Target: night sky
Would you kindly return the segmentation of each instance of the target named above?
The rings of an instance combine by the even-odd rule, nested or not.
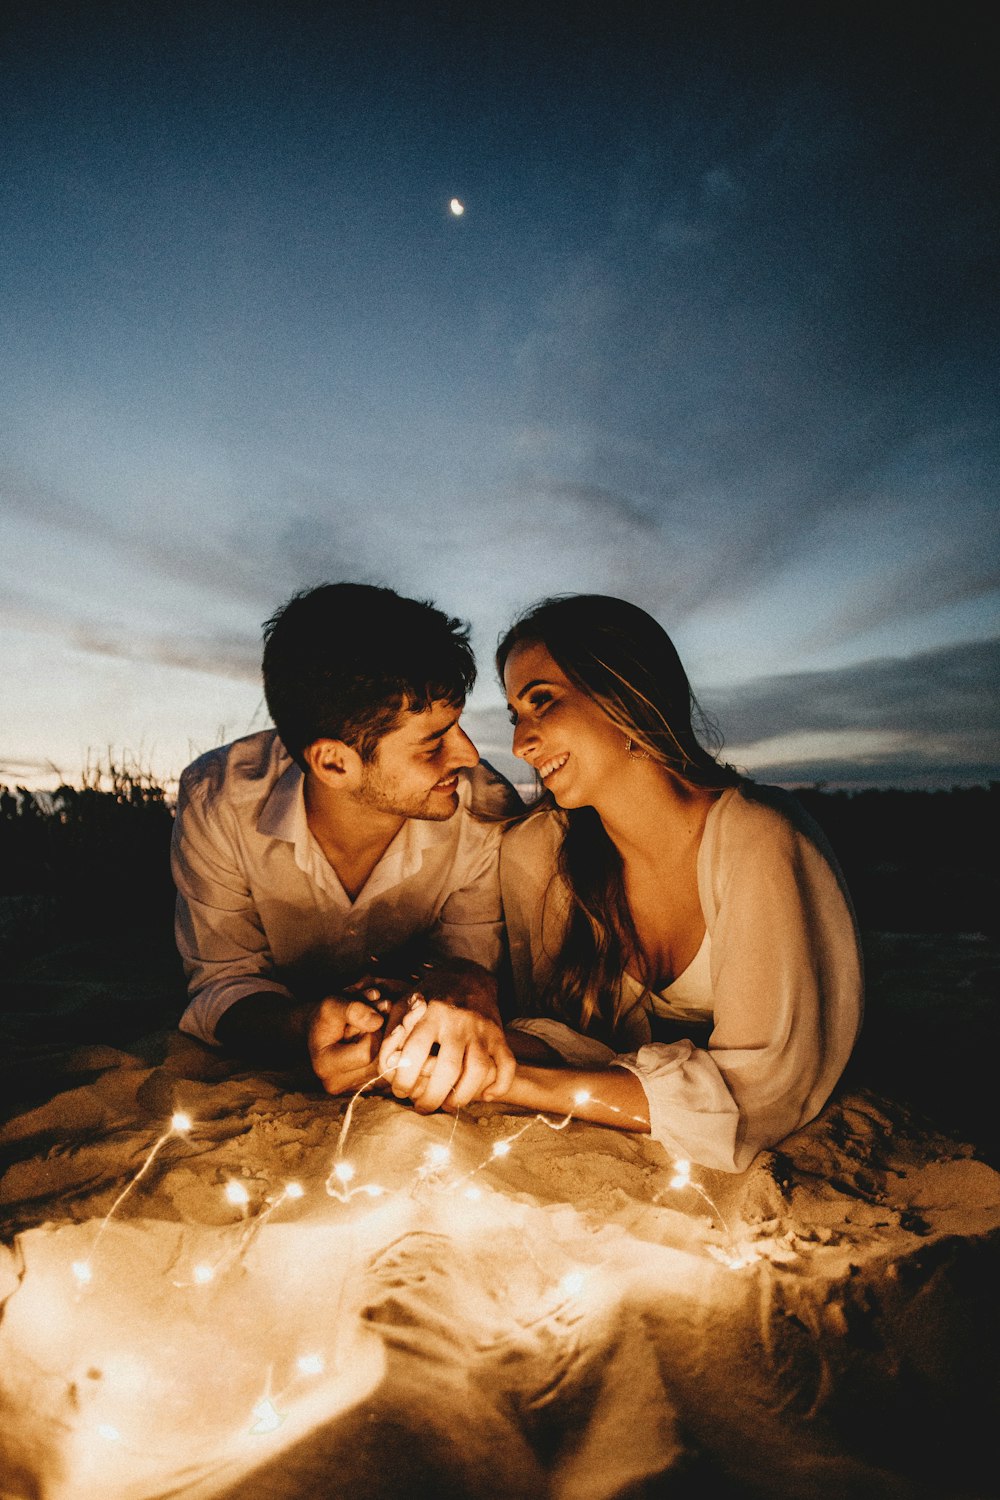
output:
[[[0,484],[3,496],[1,781],[49,785],[113,747],[168,778],[198,751],[267,724],[259,687],[260,624],[295,588],[338,577],[386,583],[470,619],[481,669],[468,726],[491,759],[508,740],[490,660],[495,639],[516,611],[546,593],[588,589],[630,597],[666,624],[735,761],[764,779],[915,787],[998,777],[998,241],[996,68],[983,5],[671,4],[628,6],[144,3],[79,6],[34,1],[0,10]]]

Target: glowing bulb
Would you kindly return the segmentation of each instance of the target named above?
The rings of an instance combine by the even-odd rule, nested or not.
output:
[[[510,1153],[511,1147],[509,1141],[501,1140],[493,1144],[492,1153],[493,1157],[504,1157]]]
[[[185,1112],[177,1112],[172,1115],[171,1122],[171,1128],[180,1133],[185,1133],[191,1130],[193,1122],[190,1116]]]
[[[461,217],[465,211],[464,205],[458,198],[451,198],[449,205],[450,211],[454,217]]]
[[[214,1277],[214,1271],[212,1267],[206,1264],[197,1264],[193,1270],[193,1277],[195,1282],[199,1284],[205,1284],[211,1281]]]
[[[249,1202],[249,1193],[243,1184],[235,1180],[231,1180],[226,1184],[225,1195],[229,1203],[234,1206],[246,1206]]]
[[[97,1431],[98,1435],[108,1441],[120,1441],[121,1437],[120,1431],[111,1424],[106,1423],[98,1424]]]
[[[447,1146],[440,1144],[436,1144],[429,1147],[426,1154],[426,1158],[429,1164],[433,1166],[440,1166],[448,1163],[451,1159],[451,1154],[450,1150]]]
[[[675,1174],[670,1180],[669,1186],[673,1189],[680,1190],[690,1185],[691,1161],[682,1159],[674,1162]]]
[[[564,1295],[571,1296],[578,1295],[583,1289],[585,1285],[585,1277],[583,1273],[575,1272],[566,1275],[560,1283],[560,1289]]]
[[[335,1164],[333,1170],[333,1175],[341,1182],[345,1184],[353,1180],[356,1174],[356,1169],[350,1162],[344,1161],[340,1161]]]
[[[573,1100],[576,1105],[584,1105],[591,1101],[592,1096],[588,1090],[582,1089],[574,1092]]]
[[[297,1368],[304,1375],[317,1375],[323,1373],[325,1366],[325,1362],[322,1356],[318,1354],[302,1355],[297,1361]]]
[[[89,1261],[74,1261],[71,1268],[73,1276],[80,1285],[87,1285],[92,1281],[93,1275],[92,1268]]]
[[[295,1199],[301,1199],[304,1195],[305,1191],[301,1184],[297,1182],[290,1182],[285,1185],[285,1194],[288,1198]]]
[[[249,1431],[253,1434],[265,1434],[276,1430],[284,1420],[284,1416],[277,1411],[270,1399],[263,1399],[252,1408],[252,1415],[255,1420]]]

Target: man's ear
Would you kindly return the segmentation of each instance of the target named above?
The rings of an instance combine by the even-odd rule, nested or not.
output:
[[[334,789],[353,787],[360,778],[362,765],[358,752],[342,741],[331,739],[319,739],[304,748],[303,754],[307,767],[316,780]]]

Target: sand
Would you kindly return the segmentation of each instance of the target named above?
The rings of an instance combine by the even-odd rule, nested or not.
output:
[[[597,1500],[620,1495],[967,1496],[990,1494],[992,1413],[996,1411],[1000,1173],[869,1092],[850,1092],[741,1177],[677,1167],[650,1141],[578,1122],[544,1121],[493,1107],[427,1119],[390,1099],[362,1097],[343,1136],[345,1107],[286,1074],[251,1074],[176,1033],[162,1032],[124,1050],[93,1046],[45,1056],[56,1092],[0,1129],[0,1468],[3,1500],[139,1500],[162,1495],[264,1500],[417,1495]],[[190,1131],[170,1128],[177,1110],[191,1114]]]

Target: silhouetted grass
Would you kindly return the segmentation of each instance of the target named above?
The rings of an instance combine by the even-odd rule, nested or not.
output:
[[[178,1017],[185,998],[172,932],[174,894],[169,865],[172,812],[163,789],[140,767],[110,761],[87,768],[79,786],[63,785],[50,794],[0,788],[0,1003],[5,1037],[14,1042],[47,1035],[63,1043],[81,1040],[116,1042]]]

